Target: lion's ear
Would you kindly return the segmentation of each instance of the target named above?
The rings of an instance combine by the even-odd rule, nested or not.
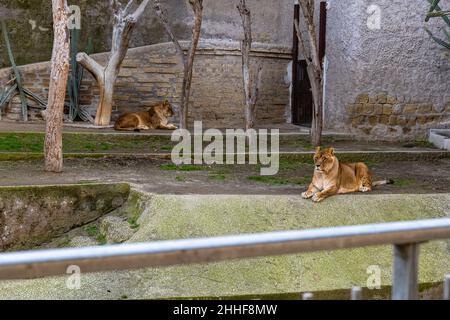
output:
[[[166,98],[163,103],[164,106],[168,106],[169,104],[169,102]]]
[[[319,153],[321,151],[321,147],[319,146],[318,145],[315,149],[316,153]]]
[[[332,147],[328,149],[328,152],[330,155],[334,155],[334,147],[333,149]]]

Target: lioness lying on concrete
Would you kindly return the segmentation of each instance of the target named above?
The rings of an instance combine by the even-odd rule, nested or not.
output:
[[[150,107],[148,111],[145,111],[125,114],[119,117],[119,119],[115,122],[114,129],[120,131],[135,131],[155,129],[161,129],[174,130],[178,128],[175,125],[168,123],[168,118],[173,116],[174,114],[172,107],[167,100],[162,103],[158,105]]]
[[[392,183],[392,180],[387,180],[372,182],[372,177],[368,167],[363,163],[354,163],[350,164],[340,163],[334,152],[333,148],[323,150],[318,147],[314,156],[314,161],[315,167],[313,179],[307,191],[301,194],[304,199],[312,198],[313,202],[319,202],[331,196],[338,194],[342,194],[356,192],[367,192],[371,191],[373,186],[383,185]]]

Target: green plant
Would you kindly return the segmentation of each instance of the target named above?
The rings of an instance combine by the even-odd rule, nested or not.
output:
[[[292,178],[286,178],[278,176],[249,176],[247,179],[255,182],[273,185],[307,185],[311,178],[310,177]]]
[[[84,72],[84,68],[77,63],[76,56],[78,53],[78,46],[79,42],[80,30],[78,29],[71,29],[70,34],[71,40],[70,47],[70,71],[68,79],[67,91],[70,99],[69,110],[68,118],[72,121],[79,117],[85,121],[92,122],[94,121],[92,117],[89,113],[85,111],[80,108],[80,89],[83,77]],[[87,48],[84,50],[89,54],[93,52],[92,38],[89,38]]]
[[[198,165],[177,165],[170,163],[172,164],[166,164],[160,165],[160,167],[162,170],[173,171],[199,171],[204,170],[202,166]]]
[[[99,233],[98,227],[95,225],[89,225],[84,228],[84,231],[91,237],[97,237]]]
[[[220,181],[224,181],[226,178],[227,177],[223,174],[215,174],[217,175],[213,175],[209,176],[210,179]]]
[[[430,7],[425,20],[427,23],[431,18],[435,18],[439,17],[442,18],[445,22],[448,28],[450,29],[450,20],[448,16],[450,15],[450,10],[444,10],[439,6],[440,0],[426,0],[430,3]],[[448,50],[450,50],[450,32],[444,29],[443,27],[443,31],[445,35],[445,40],[435,36],[433,34],[428,28],[425,28],[426,31],[434,41]]]
[[[181,182],[187,181],[186,180],[186,178],[181,176],[177,176],[175,177],[176,181]]]
[[[399,187],[404,187],[409,186],[414,183],[414,181],[410,179],[395,179],[393,185]]]
[[[127,220],[130,226],[130,228],[135,229],[139,228],[140,225],[137,223],[138,217],[131,217]]]

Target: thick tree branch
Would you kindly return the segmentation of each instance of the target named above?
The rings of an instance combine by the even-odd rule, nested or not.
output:
[[[306,22],[309,39],[309,44],[311,56],[309,57],[313,60],[314,67],[320,70],[322,69],[319,56],[319,52],[317,42],[317,35],[315,30],[314,17],[314,1],[308,0],[299,0],[300,7]]]
[[[307,47],[305,45],[302,34],[301,33],[299,22],[296,18],[294,21],[295,31],[296,29],[296,35],[298,39],[299,43],[299,48],[306,61],[307,60],[311,62],[311,58],[310,57],[311,55],[309,51],[307,51]]]
[[[132,15],[136,21],[139,19],[145,10],[149,2],[149,0],[144,0],[135,11]],[[133,0],[130,0],[130,2],[133,2]]]
[[[101,78],[103,74],[104,68],[92,58],[82,51],[81,53],[78,53],[76,57],[76,61],[80,64],[95,77],[98,82],[100,77]]]

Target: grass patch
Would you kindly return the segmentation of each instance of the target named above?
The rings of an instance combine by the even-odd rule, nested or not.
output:
[[[161,145],[160,150],[165,151],[172,151],[173,147],[174,146],[167,145],[166,146],[162,146]]]
[[[89,225],[84,228],[84,231],[91,237],[97,237],[99,233],[98,227],[95,225]]]
[[[99,153],[108,151],[123,152],[150,152],[167,151],[172,149],[171,141],[169,136],[123,135],[110,135],[91,133],[63,133],[63,149],[64,153],[88,152],[97,152]],[[44,144],[44,133],[0,133],[0,151],[21,152],[43,152]]]
[[[273,185],[305,185],[309,183],[311,179],[310,177],[294,178],[289,178],[277,176],[250,176],[246,178],[248,179],[248,180],[260,183],[268,184]]]
[[[186,180],[186,178],[182,176],[176,176],[175,179],[176,181],[181,182],[185,182]]]
[[[403,144],[402,147],[409,148],[419,147],[420,148],[430,148],[435,149],[436,147],[431,142],[424,140],[419,140],[415,141],[409,142]]]
[[[64,236],[64,238],[60,240],[57,244],[58,249],[59,248],[62,248],[69,247],[71,243],[71,239],[67,236]]]
[[[97,241],[99,245],[105,245],[107,243],[106,236],[107,235],[99,234],[98,234],[96,238],[96,242]]]
[[[161,168],[160,169],[168,171],[188,171],[186,172],[193,171],[199,171],[206,170],[205,167],[204,167],[200,165],[177,165],[170,163],[172,164],[163,164],[159,166]]]
[[[393,185],[399,187],[403,187],[412,185],[414,182],[414,180],[408,179],[394,179],[394,181]]]
[[[44,147],[44,134],[40,134],[38,133],[34,134],[18,133],[7,133],[5,134],[0,134],[0,151],[25,152],[42,152]]]
[[[141,226],[137,223],[138,217],[130,217],[127,221],[132,229],[137,229]]]
[[[215,174],[217,175],[213,175],[209,176],[210,179],[218,181],[224,181],[226,178],[227,177],[223,174]]]

